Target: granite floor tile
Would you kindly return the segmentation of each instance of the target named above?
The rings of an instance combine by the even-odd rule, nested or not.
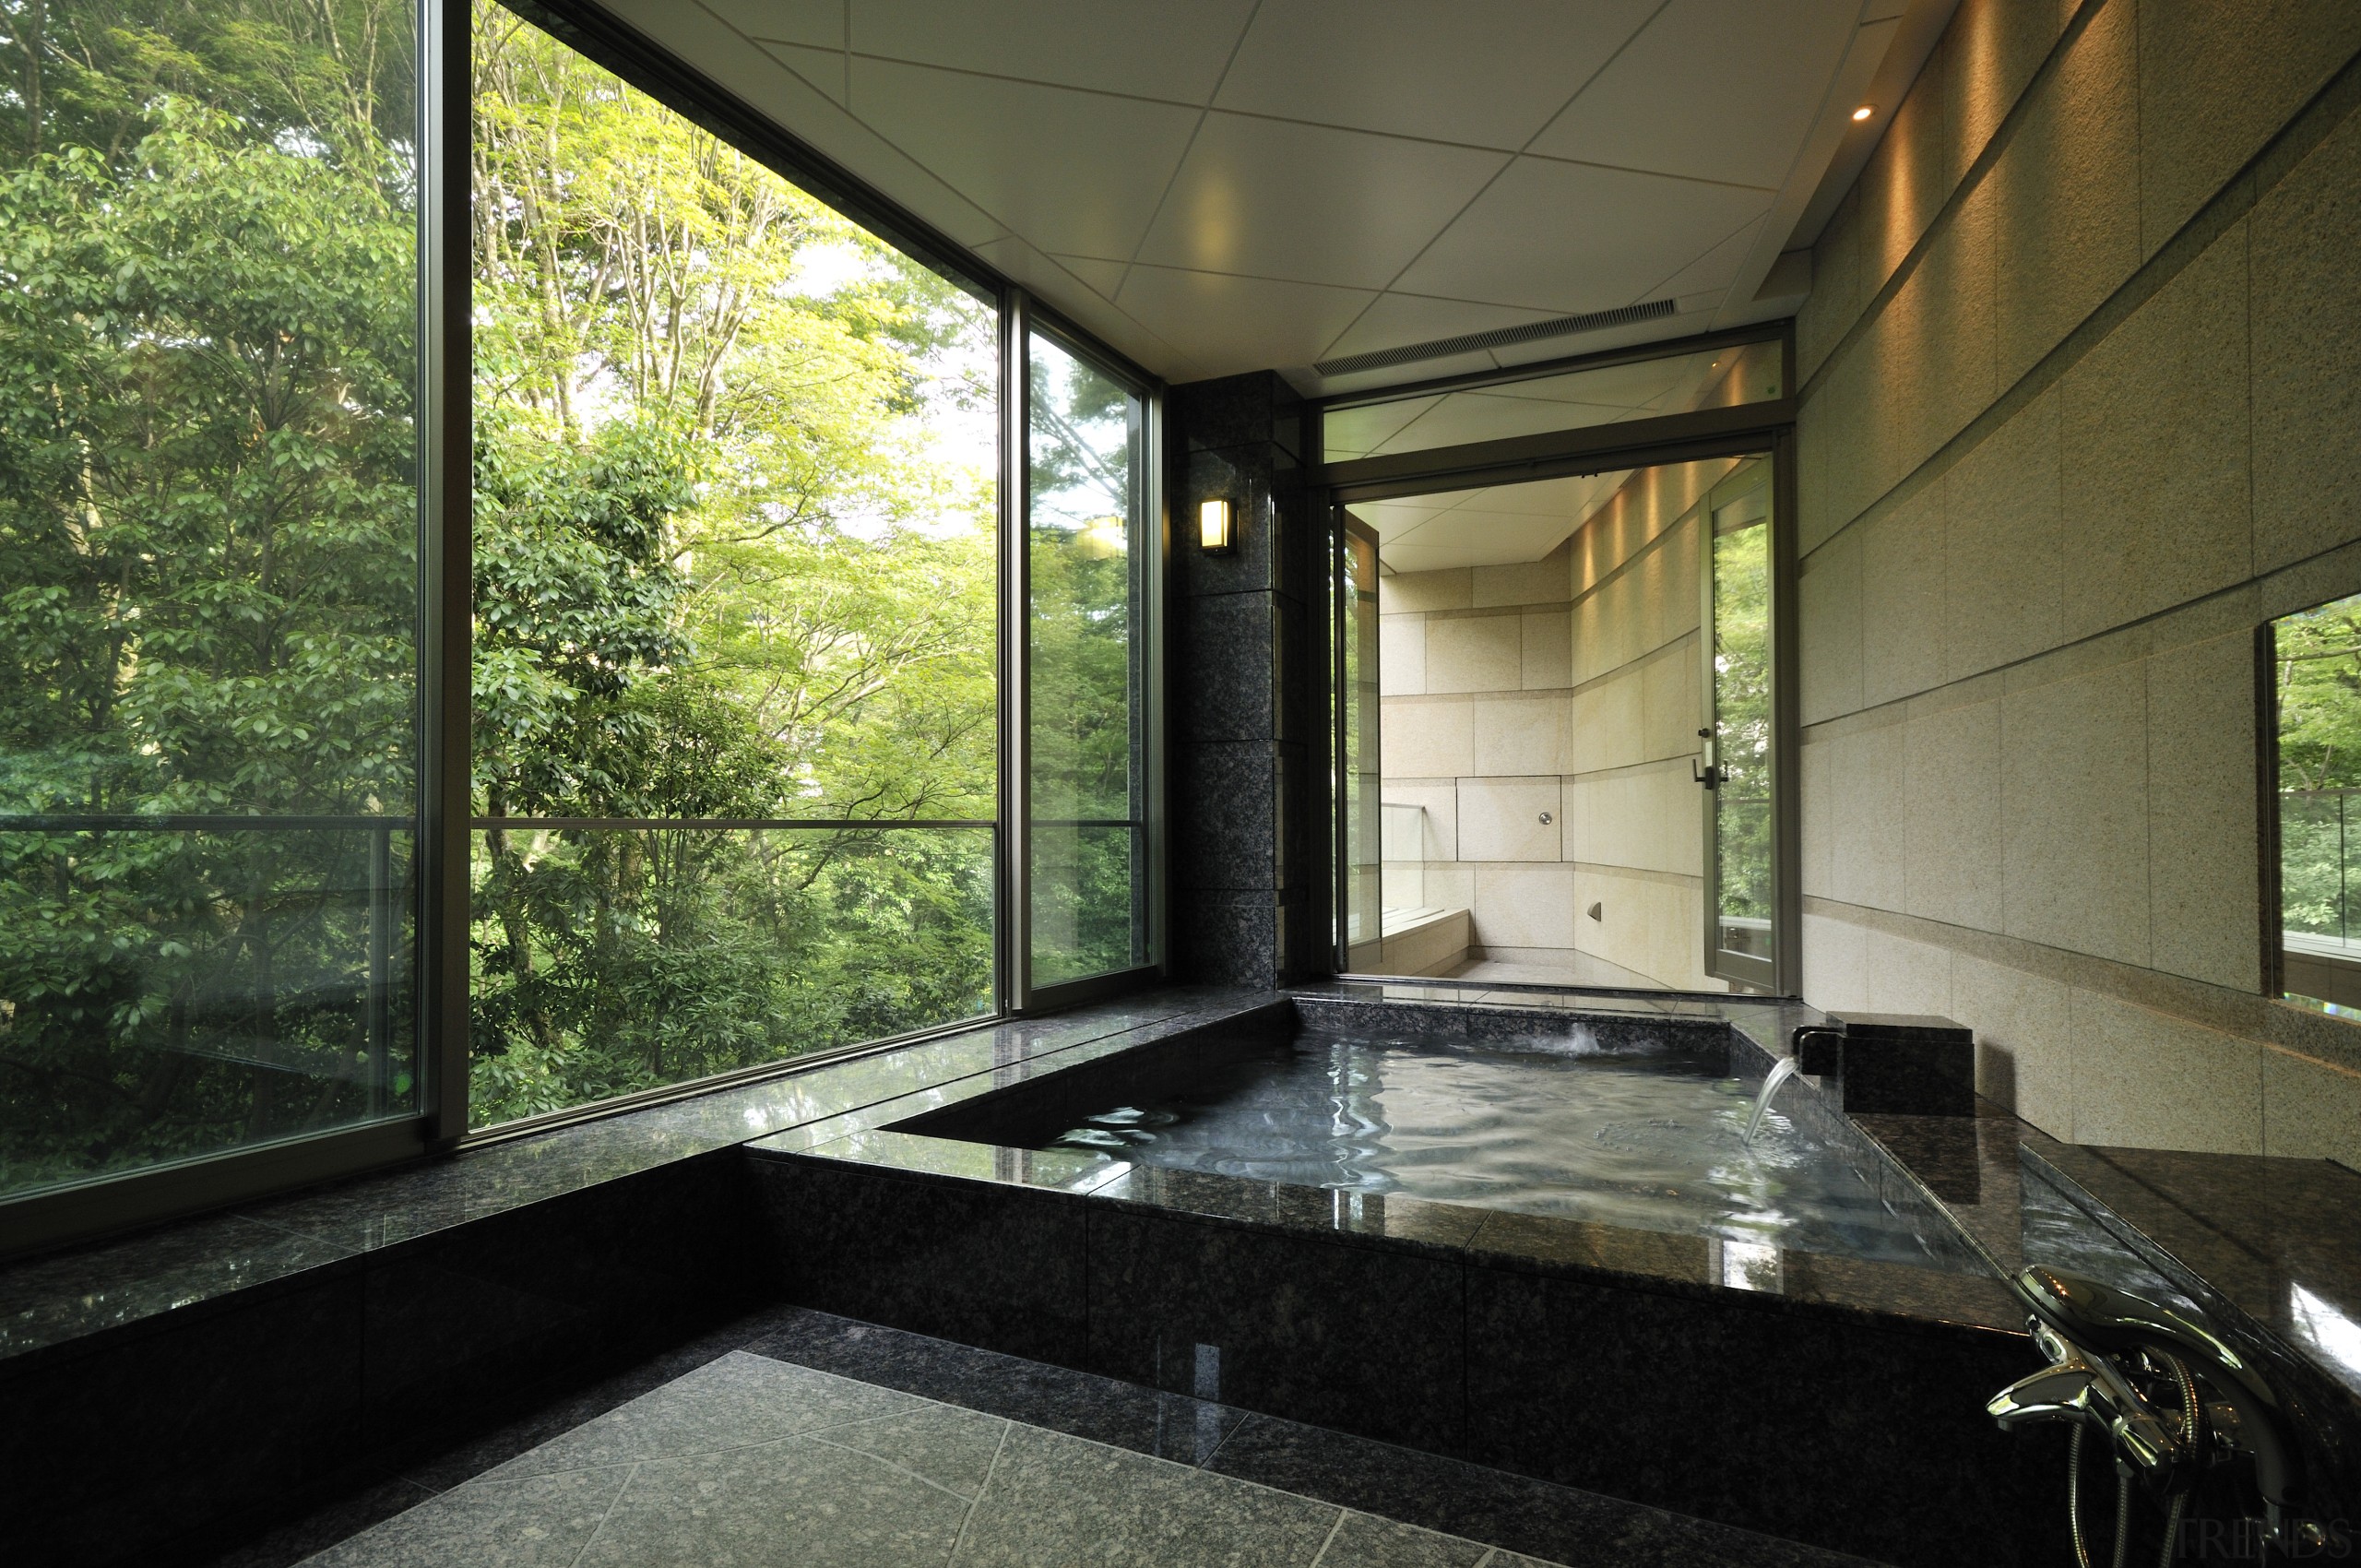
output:
[[[1009,1425],[1004,1420],[971,1410],[930,1403],[907,1414],[831,1427],[813,1434],[815,1440],[868,1455],[969,1502],[980,1493]]]
[[[307,1561],[311,1568],[449,1568],[460,1564],[504,1568],[571,1568],[615,1503],[631,1472],[627,1466],[497,1481],[481,1480],[432,1499]]]
[[[507,1479],[530,1475],[712,1453],[918,1410],[922,1403],[910,1396],[743,1352],[732,1352],[611,1412],[585,1423],[492,1471],[487,1479]]]
[[[753,1352],[1128,1450],[1192,1464],[1204,1463],[1244,1418],[1244,1412],[1217,1404],[807,1309],[790,1309],[772,1333],[746,1347]]]
[[[1328,1505],[1157,1459],[1033,1429],[1014,1426],[952,1560],[953,1568],[1043,1568],[1050,1564],[1090,1564],[1094,1568],[1309,1568],[1337,1525],[1338,1512]]]
[[[1493,1550],[1478,1543],[1361,1513],[1345,1512],[1316,1562],[1316,1568],[1473,1568]],[[1501,1559],[1493,1553],[1484,1568],[1494,1568]]]
[[[205,1561],[205,1568],[288,1568],[422,1503],[435,1495],[433,1491],[404,1478],[395,1478],[339,1498],[328,1505]]]
[[[1534,1479],[1258,1414],[1248,1418],[1208,1466],[1217,1472],[1445,1535],[1501,1548],[1483,1568],[1508,1568],[1528,1561],[1641,1568],[1838,1568],[1862,1560]]]
[[[945,1562],[969,1512],[969,1502],[874,1457],[806,1436],[721,1453],[640,1464],[574,1568],[897,1568]]]

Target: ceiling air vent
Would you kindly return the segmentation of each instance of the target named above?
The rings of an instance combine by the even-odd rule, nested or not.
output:
[[[1638,304],[1532,323],[1320,362],[1312,368],[1323,376],[1336,376],[1472,351],[1504,347],[1674,315],[1676,307],[1672,299],[1659,299]]]

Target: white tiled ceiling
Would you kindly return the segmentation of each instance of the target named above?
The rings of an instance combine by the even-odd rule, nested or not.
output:
[[[1533,562],[1547,556],[1575,531],[1630,477],[1627,470],[1356,505],[1350,512],[1379,533],[1381,564],[1393,572],[1414,572]]]
[[[1679,314],[1649,325],[1651,339],[1786,314],[1796,301],[1754,297],[1830,161],[1848,113],[1896,33],[1895,0],[608,0],[619,16],[883,191],[970,244],[1062,311],[1175,380],[1277,367],[1308,390],[1325,390],[1313,361],[1668,297]],[[1583,350],[1610,339],[1575,337],[1523,350],[1523,357]],[[1459,361],[1404,367],[1391,380],[1465,367]]]

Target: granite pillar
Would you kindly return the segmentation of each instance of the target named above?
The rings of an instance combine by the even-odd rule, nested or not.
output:
[[[1176,975],[1192,980],[1269,986],[1326,969],[1315,819],[1324,815],[1316,783],[1325,762],[1321,571],[1323,529],[1307,494],[1302,402],[1276,374],[1261,372],[1173,386],[1169,398],[1170,485],[1175,531],[1169,612],[1169,770],[1172,950]],[[1236,509],[1233,552],[1207,555],[1196,540],[1199,503],[1228,498]]]

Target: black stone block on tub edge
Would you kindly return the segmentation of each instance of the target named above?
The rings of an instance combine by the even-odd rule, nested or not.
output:
[[[1844,1111],[1851,1114],[1886,1114],[1969,1117],[1975,1113],[1974,1032],[1952,1020],[1935,1016],[1860,1014],[1831,1015],[1828,1027],[1842,1031],[1833,1075],[1823,1072],[1825,1039],[1797,1046],[1804,1071],[1831,1078]]]

